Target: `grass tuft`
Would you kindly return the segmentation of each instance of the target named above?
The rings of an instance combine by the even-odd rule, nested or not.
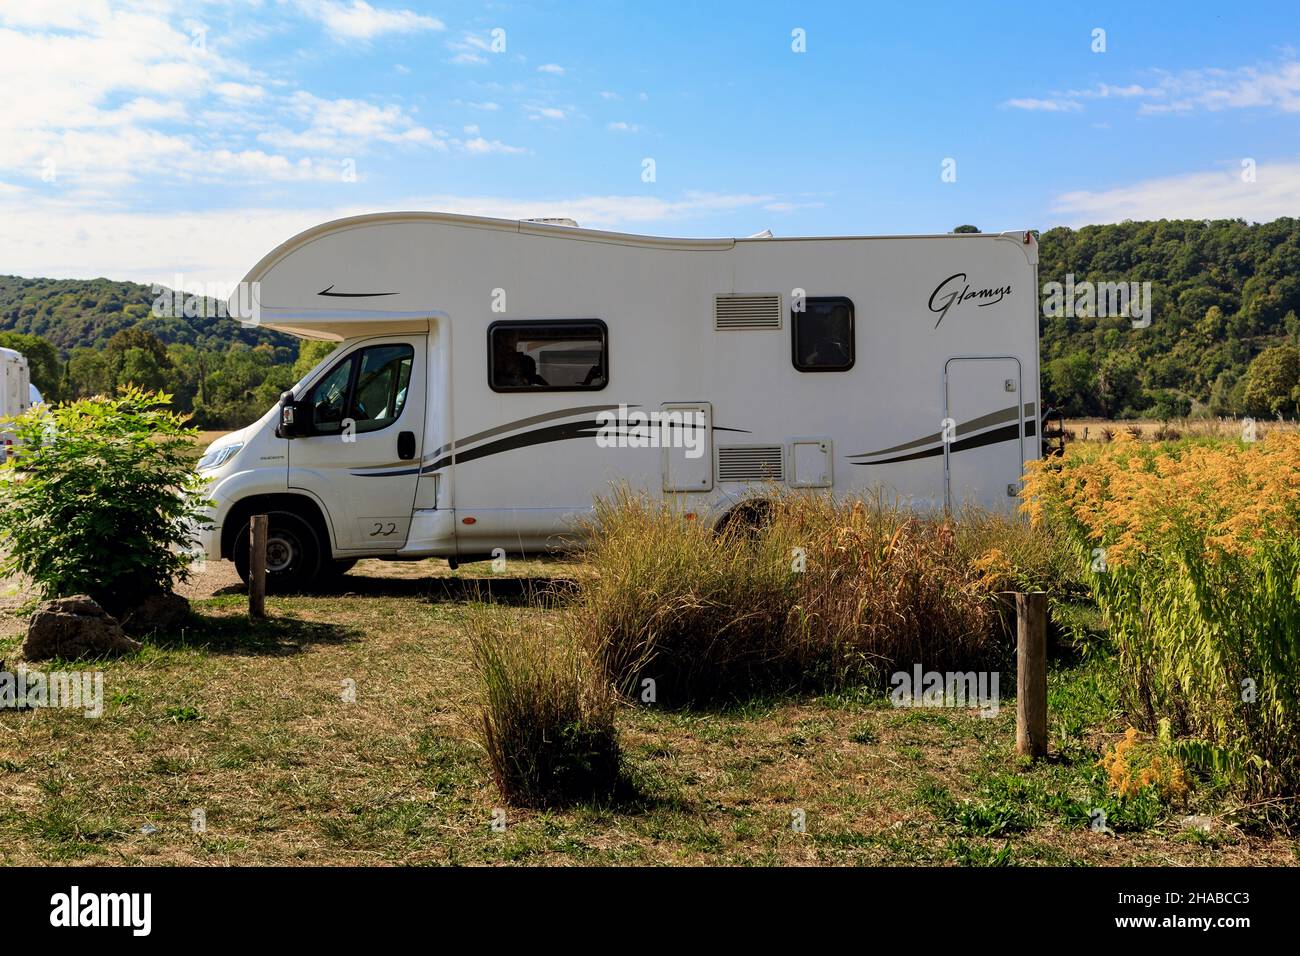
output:
[[[473,661],[481,693],[478,727],[495,782],[504,800],[517,806],[546,807],[611,797],[620,781],[620,748],[614,720],[616,700],[584,649],[565,636],[563,627],[553,622],[539,627],[526,627],[519,619],[486,607],[471,614],[468,621]]]

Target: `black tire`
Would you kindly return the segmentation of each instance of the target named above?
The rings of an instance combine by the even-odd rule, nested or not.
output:
[[[770,502],[762,499],[753,499],[741,503],[729,512],[717,525],[716,531],[720,536],[739,535],[749,538],[757,537],[772,520],[772,506]]]
[[[267,591],[275,593],[290,592],[309,588],[320,578],[323,567],[323,551],[319,534],[310,521],[292,511],[268,511],[267,558]],[[233,558],[237,572],[244,583],[248,584],[250,543],[248,532],[236,536]]]

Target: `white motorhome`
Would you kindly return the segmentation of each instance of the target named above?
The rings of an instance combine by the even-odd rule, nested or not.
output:
[[[203,544],[209,558],[233,559],[246,576],[249,515],[269,513],[268,567],[272,576],[293,584],[349,567],[356,559],[443,557],[453,562],[542,552],[571,542],[598,496],[617,483],[675,499],[705,522],[723,521],[742,501],[775,485],[840,494],[878,494],[915,508],[1014,507],[1024,464],[1040,455],[1036,238],[1029,232],[890,237],[668,239],[595,231],[562,224],[411,212],[368,215],[326,223],[281,244],[252,269],[230,307],[270,329],[341,344],[259,421],[212,444],[201,463],[216,504]]]
[[[31,384],[28,362],[24,355],[14,349],[0,348],[0,420],[22,414],[39,401],[39,394]],[[0,426],[0,455],[9,455],[13,448],[13,436]]]

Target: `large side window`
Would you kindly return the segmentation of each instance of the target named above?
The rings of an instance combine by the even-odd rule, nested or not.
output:
[[[854,305],[847,297],[810,297],[805,299],[803,311],[792,311],[793,361],[794,367],[802,372],[843,371],[852,368],[855,359],[854,344]]]
[[[357,433],[380,430],[400,417],[406,401],[415,350],[410,345],[397,343],[367,347],[351,354],[327,373],[309,392],[307,402],[310,409],[313,432],[317,434],[339,434],[351,420]]]
[[[488,329],[489,386],[495,391],[596,390],[606,387],[609,375],[607,330],[604,322],[596,320],[494,322]]]

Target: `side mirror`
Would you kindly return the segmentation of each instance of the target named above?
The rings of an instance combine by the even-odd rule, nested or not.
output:
[[[293,438],[304,434],[304,425],[298,421],[299,404],[294,399],[293,391],[286,391],[280,396],[279,409],[279,423],[276,431],[277,437],[286,438]]]

